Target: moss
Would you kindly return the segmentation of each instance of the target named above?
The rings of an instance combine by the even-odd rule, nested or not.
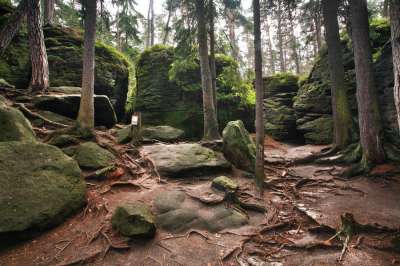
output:
[[[78,162],[79,166],[85,169],[98,170],[96,169],[104,168],[112,164],[116,157],[110,152],[100,147],[94,142],[86,142],[78,146],[74,152],[74,159]]]
[[[4,103],[0,102],[0,142],[9,141],[27,141],[32,142],[36,141],[36,138],[30,123],[29,122],[20,111],[14,108],[8,106]]]
[[[238,188],[238,184],[233,180],[226,176],[221,176],[214,178],[212,182],[212,187],[224,191],[236,191]]]

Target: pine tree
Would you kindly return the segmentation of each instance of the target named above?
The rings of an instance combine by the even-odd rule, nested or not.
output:
[[[391,39],[393,59],[394,73],[394,95],[395,103],[397,111],[397,118],[399,126],[400,131],[400,0],[391,0],[390,7],[390,13],[391,35]]]

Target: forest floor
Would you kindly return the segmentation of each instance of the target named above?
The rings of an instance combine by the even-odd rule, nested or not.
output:
[[[276,142],[269,138],[265,141],[266,166],[266,187],[262,195],[255,188],[252,180],[236,169],[227,174],[239,184],[240,192],[249,199],[265,206],[266,211],[245,211],[250,223],[245,226],[213,233],[192,228],[184,232],[171,233],[159,228],[154,239],[128,241],[113,231],[110,225],[110,219],[114,209],[121,203],[141,201],[152,205],[155,196],[170,191],[183,191],[191,195],[187,201],[188,207],[206,211],[216,206],[200,202],[194,191],[203,192],[209,188],[213,176],[178,179],[159,177],[148,160],[130,146],[116,144],[114,137],[105,131],[97,131],[97,142],[119,154],[119,172],[105,180],[87,180],[88,191],[87,196],[88,204],[86,208],[60,225],[37,235],[32,239],[0,251],[0,266],[24,265],[229,265],[400,265],[400,255],[393,244],[400,227],[400,175],[386,175],[397,168],[393,165],[386,165],[375,170],[376,177],[358,177],[346,180],[339,177],[338,173],[343,170],[343,166],[304,164],[297,165],[292,162],[322,150],[327,146],[295,146]],[[341,227],[341,216],[348,212],[355,220],[349,234],[349,240],[344,251],[344,237],[331,239]],[[233,208],[227,202],[219,202],[226,208]]]

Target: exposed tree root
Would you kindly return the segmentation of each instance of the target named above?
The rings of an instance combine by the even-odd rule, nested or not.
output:
[[[27,116],[32,118],[36,118],[41,120],[45,123],[51,126],[59,127],[64,128],[68,127],[68,125],[52,121],[39,114],[34,112],[30,110],[22,103],[16,103],[15,105],[17,106],[19,110],[20,110]]]

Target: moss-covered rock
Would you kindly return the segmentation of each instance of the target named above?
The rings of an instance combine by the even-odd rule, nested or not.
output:
[[[59,26],[44,26],[45,43],[47,50],[50,74],[50,85],[54,87],[61,86],[81,86],[82,74],[83,36],[83,32],[77,29],[66,28]],[[113,103],[119,119],[124,116],[124,108],[127,97],[130,76],[129,70],[131,66],[128,60],[120,53],[113,48],[100,42],[96,42],[95,94],[109,96]],[[22,30],[15,37],[10,45],[0,59],[0,77],[19,88],[27,88],[30,80],[30,74],[31,70],[29,53],[28,40],[26,31]],[[5,12],[4,14],[0,14],[1,21],[6,19],[9,13]]]
[[[0,101],[0,142],[9,141],[29,141],[31,142],[36,141],[36,138],[30,123],[19,110],[16,109],[7,105],[4,101]]]
[[[164,144],[147,146],[143,146],[143,151],[154,163],[159,173],[164,176],[177,177],[185,177],[189,175],[198,176],[210,173],[215,173],[228,170],[230,169],[230,165],[221,154],[195,143],[183,143],[181,144],[174,144],[168,145]]]
[[[184,63],[175,57],[174,48],[157,45],[144,51],[140,56],[136,68],[137,86],[136,109],[142,112],[143,122],[145,126],[153,126],[166,125],[181,129],[185,131],[186,137],[193,138],[198,138],[202,136],[203,130],[202,97],[199,65],[196,59],[192,60],[187,59]],[[226,56],[217,56],[216,64],[217,69],[218,103],[218,120],[222,129],[227,122],[236,119],[243,119],[250,128],[254,128],[254,105],[245,105],[237,92],[227,84],[224,74],[237,68],[237,62]]]
[[[80,103],[80,95],[74,94],[57,94],[55,95],[46,95],[36,96],[33,100],[35,107],[41,110],[49,111],[58,114],[75,120],[78,115]],[[108,97],[104,95],[94,95],[95,121],[95,126],[105,126],[109,128],[113,127],[117,122],[117,118],[113,107]]]
[[[80,177],[80,170],[76,162],[64,154],[57,148],[46,144],[23,142],[0,142],[0,208],[1,212],[0,219],[0,243],[4,245],[3,238],[9,239],[15,235],[32,229],[41,229],[61,222],[68,216],[79,209],[85,203],[85,184]]]
[[[56,146],[58,147],[62,147],[79,144],[79,139],[75,137],[70,135],[62,134],[63,135],[58,135],[52,138],[48,143],[50,145]]]
[[[233,180],[226,176],[221,176],[214,178],[212,182],[212,187],[213,187],[219,190],[226,191],[236,191],[238,188],[238,184]]]
[[[113,228],[117,231],[122,235],[128,237],[153,237],[156,231],[155,222],[155,218],[152,213],[149,207],[144,204],[140,203],[130,204],[126,204],[117,207],[112,217],[111,221]]]
[[[284,73],[264,78],[264,94],[265,130],[267,134],[278,140],[302,140],[296,129],[296,118],[293,106],[293,97],[296,96],[298,89],[298,77],[294,75],[286,73]]]
[[[183,130],[171,127],[172,126],[156,126],[152,127],[147,127],[143,129],[141,133],[143,138],[146,139],[153,140],[157,140],[167,142],[172,142],[180,140],[184,135],[185,132]]]
[[[84,169],[96,170],[102,168],[104,168],[112,164],[115,159],[115,157],[112,153],[107,150],[102,148],[93,142],[86,142],[76,147],[72,147],[68,155],[72,154],[74,159],[78,162],[79,166]]]
[[[304,123],[299,126],[298,130],[303,133],[306,143],[312,144],[316,143],[321,144],[328,144],[332,142],[333,136],[333,123],[331,115],[325,115],[318,118]]]
[[[244,126],[242,121],[238,120],[229,122],[223,131],[223,152],[226,158],[238,168],[250,172],[254,172],[255,163],[256,149],[255,145],[250,135]]]

